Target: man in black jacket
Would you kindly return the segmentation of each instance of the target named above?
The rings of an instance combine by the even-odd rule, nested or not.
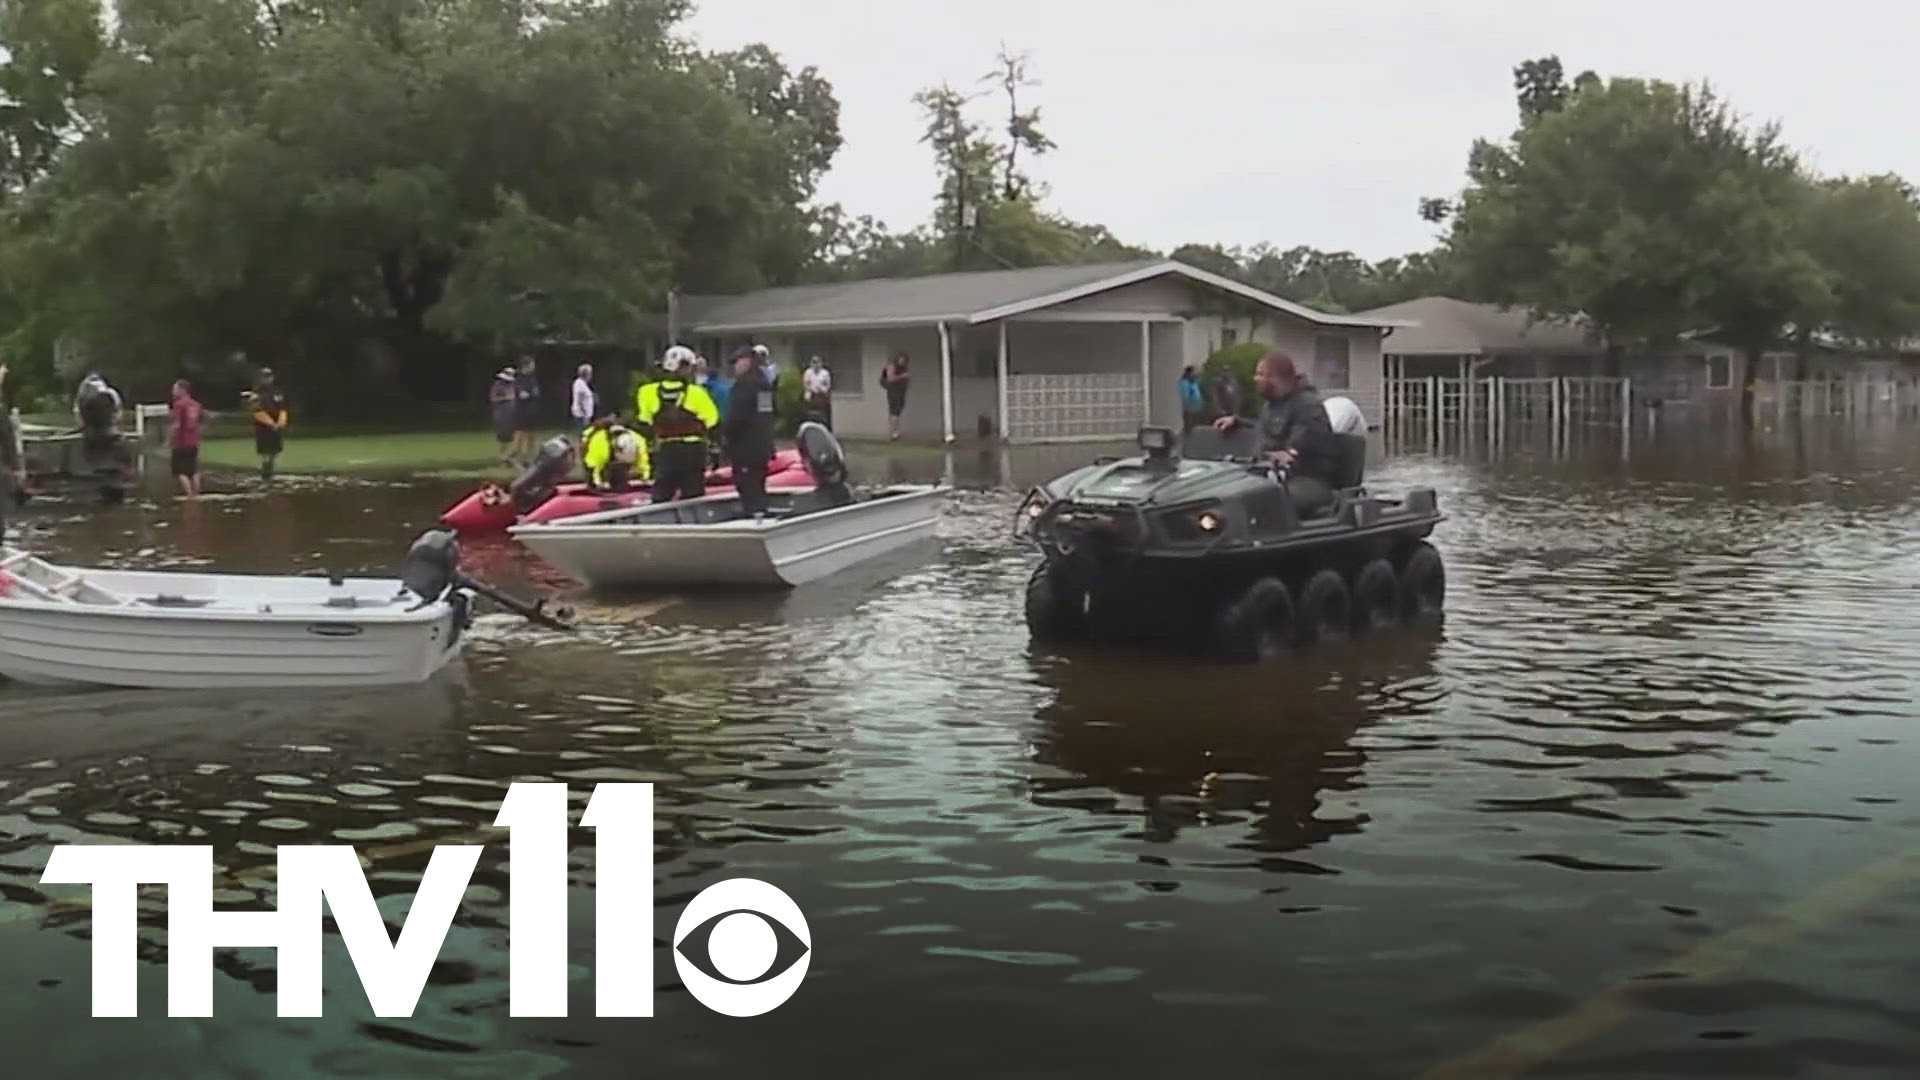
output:
[[[1262,451],[1274,465],[1288,469],[1287,487],[1299,514],[1307,516],[1330,504],[1340,471],[1341,451],[1320,396],[1296,369],[1290,357],[1277,350],[1263,357],[1256,368],[1255,383],[1267,406],[1257,422],[1262,438]],[[1224,432],[1242,421],[1223,416],[1214,425]]]
[[[769,465],[774,449],[775,394],[755,353],[747,348],[735,353],[733,360],[735,378],[723,427],[727,453],[744,517],[760,517],[768,511],[766,487]]]

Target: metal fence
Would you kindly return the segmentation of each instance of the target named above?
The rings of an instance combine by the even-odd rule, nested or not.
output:
[[[1757,383],[1755,395],[1756,411],[1778,415],[1843,417],[1892,416],[1920,416],[1920,378],[1873,378],[1869,379],[1829,379]]]
[[[1632,382],[1625,378],[1508,378],[1473,379],[1431,377],[1386,379],[1383,386],[1383,425],[1390,439],[1404,443],[1421,434],[1435,447],[1459,439],[1500,441],[1509,428],[1523,427],[1559,430],[1582,426],[1629,427],[1634,410]]]

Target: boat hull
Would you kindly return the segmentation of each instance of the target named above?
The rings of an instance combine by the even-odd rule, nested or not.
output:
[[[681,518],[724,515],[738,497],[718,495],[639,512],[597,514],[549,524],[514,527],[510,534],[553,567],[593,589],[603,591],[684,591],[690,589],[792,589],[935,536],[944,489],[929,486],[890,489],[848,506],[759,521],[720,520],[712,523],[648,522],[643,519],[674,509]]]
[[[487,488],[478,489],[447,510],[440,519],[443,525],[465,535],[505,532],[515,524],[531,524],[617,509],[626,509],[647,505],[650,498],[650,484],[637,483],[632,490],[616,495],[594,492],[582,483],[561,484],[552,496],[519,518],[510,503],[489,501]],[[774,457],[767,482],[769,490],[794,490],[812,487],[813,481],[794,450],[782,450]],[[730,466],[711,471],[706,478],[708,494],[734,494]]]
[[[396,601],[364,609],[326,607],[324,579],[260,579],[290,583],[241,612],[241,603],[227,597],[197,609],[51,602],[0,597],[0,676],[29,685],[82,685],[144,689],[278,689],[402,685],[426,682],[459,656],[464,627],[464,604],[437,603],[415,611]],[[218,598],[221,581],[247,581],[244,577],[185,575],[140,575],[88,574],[112,589],[120,578],[143,577],[166,591]],[[353,582],[364,591],[389,582]]]

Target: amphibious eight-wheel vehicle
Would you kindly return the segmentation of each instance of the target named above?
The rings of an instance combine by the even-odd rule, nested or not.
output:
[[[1426,539],[1441,520],[1433,490],[1413,487],[1397,500],[1369,494],[1362,486],[1366,446],[1364,435],[1340,436],[1343,473],[1329,504],[1302,515],[1288,491],[1285,473],[1260,459],[1257,432],[1243,425],[1224,435],[1209,427],[1193,429],[1184,448],[1169,428],[1146,427],[1139,432],[1140,456],[1096,461],[1034,489],[1019,508],[1014,533],[1038,547],[1044,558],[1027,583],[1024,611],[1031,634],[1039,641],[1139,640],[1197,649],[1220,659],[1258,661],[1354,632],[1439,618],[1445,595],[1445,571],[1438,552]]]

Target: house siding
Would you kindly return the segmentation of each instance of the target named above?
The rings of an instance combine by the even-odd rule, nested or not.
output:
[[[1200,305],[1194,285],[1184,279],[1164,277],[1115,288],[1046,309],[1048,313],[1059,312],[1076,314],[1091,313],[1127,313],[1142,312],[1178,316],[1194,311]]]
[[[1373,328],[1323,328],[1287,315],[1255,319],[1221,317],[1222,299],[1213,289],[1175,277],[1164,277],[1111,289],[1006,321],[1009,371],[1013,375],[1076,375],[1115,372],[1136,375],[1141,372],[1141,321],[1123,316],[1148,315],[1147,399],[1129,425],[1144,421],[1177,427],[1181,422],[1177,386],[1182,367],[1202,365],[1229,324],[1240,327],[1243,340],[1261,340],[1291,352],[1311,372],[1319,334],[1347,342],[1349,386],[1326,388],[1347,390],[1371,420],[1376,420],[1381,400],[1380,332]],[[817,333],[757,335],[783,363],[799,367],[818,352],[834,371],[834,425],[837,433],[854,438],[885,438],[888,430],[885,395],[877,381],[888,358],[901,350],[910,356],[912,381],[901,425],[903,438],[938,441],[943,435],[940,334],[933,325]],[[1000,324],[951,325],[953,434],[967,440],[984,433],[1000,437],[998,358]],[[1117,320],[1079,321],[1075,317],[1117,315]]]
[[[1230,330],[1236,344],[1254,341],[1288,353],[1303,368],[1323,391],[1343,391],[1358,405],[1371,426],[1381,423],[1384,405],[1384,374],[1381,331],[1373,328],[1317,327],[1284,317],[1263,319],[1234,317],[1202,316],[1189,321],[1185,339],[1190,363],[1199,364],[1219,348]],[[1336,380],[1316,369],[1316,338],[1320,336],[1345,338],[1348,343],[1348,375],[1345,386],[1332,385]]]

